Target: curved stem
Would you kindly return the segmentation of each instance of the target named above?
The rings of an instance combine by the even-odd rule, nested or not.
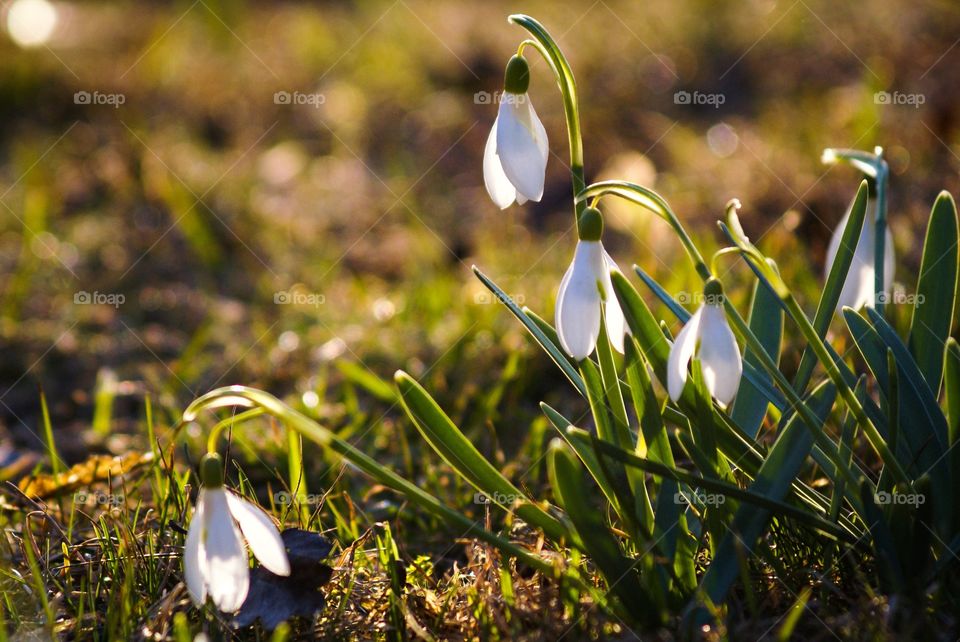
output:
[[[578,221],[580,213],[585,209],[585,202],[576,200],[576,196],[582,191],[585,185],[582,140],[579,118],[579,112],[576,83],[572,71],[566,58],[557,44],[543,25],[533,18],[522,14],[509,15],[508,21],[525,29],[532,35],[533,39],[524,40],[517,51],[521,53],[526,46],[532,46],[545,58],[555,75],[562,94],[570,152],[570,167],[574,197],[575,213]]]
[[[710,269],[689,235],[665,199],[652,190],[630,182],[613,180],[594,183],[587,187],[577,195],[576,200],[581,204],[592,198],[594,202],[602,196],[610,194],[628,200],[654,213],[666,221],[675,231],[684,247],[700,277],[705,281],[712,276]]]
[[[399,475],[356,448],[328,429],[285,404],[273,395],[257,389],[244,386],[229,386],[214,390],[193,401],[184,412],[181,424],[195,421],[201,411],[220,408],[240,406],[252,409],[239,414],[226,422],[249,416],[254,411],[270,414],[285,424],[288,429],[294,430],[322,447],[328,448],[382,484],[402,494],[413,503],[425,508],[448,523],[494,546],[545,574],[563,573],[547,560],[485,529],[481,522],[473,521],[442,503],[439,499]],[[571,568],[563,574],[576,585],[589,592],[589,587]],[[214,428],[221,431],[225,421],[221,421]]]
[[[821,159],[824,164],[834,164],[840,162],[848,163],[862,172],[873,185],[876,194],[875,235],[875,279],[874,283],[875,297],[874,308],[882,315],[884,307],[884,297],[880,295],[885,292],[885,272],[884,268],[887,222],[887,191],[889,175],[889,167],[883,156],[883,149],[877,145],[872,153],[856,150],[826,148]]]
[[[710,266],[711,271],[715,273],[719,271],[718,264],[719,259],[728,255],[740,255],[740,249],[733,247],[727,247],[719,250],[711,257]]]
[[[213,453],[217,451],[216,444],[220,434],[223,430],[234,425],[264,414],[265,410],[262,408],[253,408],[225,419],[219,422],[211,428],[207,442],[207,447],[208,453]]]
[[[878,313],[883,314],[884,309],[885,279],[885,253],[887,220],[887,200],[886,196],[889,171],[888,164],[882,157],[882,149],[878,147],[876,151],[877,163],[876,195],[875,236],[875,308]]]

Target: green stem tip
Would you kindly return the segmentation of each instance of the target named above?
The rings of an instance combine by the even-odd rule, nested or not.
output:
[[[508,62],[506,66],[505,73],[504,88],[506,92],[519,95],[526,93],[529,87],[530,78],[529,69],[529,65],[523,56],[519,55],[514,55]]]
[[[603,219],[602,214],[597,208],[589,207],[584,209],[577,219],[578,235],[581,241],[598,241],[601,239],[603,230]]]
[[[203,486],[209,488],[218,488],[223,486],[223,462],[221,457],[216,453],[207,453],[200,462],[200,478]]]

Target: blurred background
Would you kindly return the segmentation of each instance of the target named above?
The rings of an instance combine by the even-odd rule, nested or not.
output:
[[[189,400],[218,385],[240,383],[267,388],[374,450],[392,448],[390,429],[398,416],[380,382],[401,367],[421,378],[465,429],[497,445],[538,419],[537,401],[565,391],[562,379],[469,271],[475,263],[520,302],[551,319],[556,288],[574,249],[567,152],[560,95],[543,61],[534,62],[531,96],[550,136],[552,153],[543,201],[499,212],[486,195],[481,171],[483,146],[497,111],[491,95],[501,90],[503,66],[525,34],[505,21],[510,12],[527,12],[544,22],[567,53],[579,82],[587,180],[620,177],[652,187],[664,195],[708,249],[722,242],[714,224],[728,198],[741,198],[746,232],[775,257],[802,293],[818,289],[826,243],[860,180],[852,169],[820,164],[823,147],[885,148],[892,169],[890,215],[898,253],[897,280],[912,289],[929,206],[940,188],[958,192],[960,15],[953,3],[782,1],[515,2],[391,1],[294,3],[203,0],[164,3],[15,0],[3,4],[0,56],[0,464],[42,452],[40,392],[48,399],[58,447],[69,462],[95,451],[123,452],[143,441],[144,397],[150,394],[160,428],[171,426]],[[610,201],[605,242],[624,269],[636,262],[675,292],[698,282],[665,224],[636,209]],[[730,281],[748,283],[742,266],[732,266]]]

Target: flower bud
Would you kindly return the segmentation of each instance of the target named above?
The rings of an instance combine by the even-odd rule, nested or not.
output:
[[[715,278],[711,277],[705,284],[703,289],[704,299],[707,304],[719,306],[723,304],[723,288],[721,282]]]
[[[514,94],[525,94],[529,86],[529,66],[525,58],[519,55],[515,55],[507,62],[505,73],[504,87],[505,91]]]
[[[601,212],[595,208],[587,208],[579,215],[578,222],[578,235],[581,240],[586,241],[600,241],[603,229],[603,220]]]
[[[209,488],[218,488],[223,486],[223,463],[221,457],[216,453],[207,453],[200,462],[200,479],[204,487]]]

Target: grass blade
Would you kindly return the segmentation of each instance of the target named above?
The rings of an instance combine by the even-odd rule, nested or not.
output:
[[[569,533],[561,522],[533,503],[476,449],[423,388],[405,372],[397,371],[395,378],[404,408],[426,441],[444,460],[473,485],[507,510],[513,510],[524,520],[540,528],[550,537],[558,540],[569,539]],[[499,500],[508,497],[506,504]]]
[[[838,302],[850,268],[864,222],[869,198],[868,181],[862,180],[851,206],[850,215],[842,235],[838,250],[826,279],[813,321],[813,326],[821,340],[825,337]],[[794,382],[794,388],[802,395],[808,384],[817,360],[812,348],[808,345],[803,353]]]
[[[958,258],[958,227],[956,205],[950,194],[944,191],[937,198],[932,209],[927,229],[917,286],[908,342],[910,352],[916,361],[919,370],[936,398],[939,391],[943,372],[944,348],[953,323],[960,256]]]
[[[754,287],[749,323],[750,328],[771,357],[778,363],[783,329],[783,311],[775,294],[759,280]],[[753,377],[744,377],[738,392],[731,413],[733,420],[752,437],[756,438],[768,408],[769,401],[760,388],[753,383]],[[762,366],[756,353],[748,346],[745,351],[743,360],[746,367],[748,363],[758,369]],[[771,376],[757,371],[755,376],[762,377],[769,388],[773,386]]]
[[[648,607],[653,602],[646,596],[636,571],[636,563],[623,555],[619,545],[600,517],[601,513],[592,503],[586,494],[582,471],[577,461],[562,442],[554,440],[549,451],[548,467],[551,483],[558,501],[570,518],[587,552],[605,577],[610,592],[615,596],[632,619],[657,619]]]
[[[815,440],[799,416],[794,414],[777,438],[757,476],[749,488],[750,492],[779,502],[785,497],[807,458]],[[727,533],[717,548],[717,552],[702,582],[703,589],[716,604],[722,601],[739,573],[739,560],[736,548],[740,545],[752,550],[771,516],[771,512],[745,502],[740,506]],[[825,421],[836,399],[836,388],[829,382],[824,382],[810,396],[809,403],[818,418]]]
[[[582,395],[586,396],[586,390],[581,377],[567,357],[557,345],[547,337],[538,325],[525,314],[521,308],[490,279],[475,266],[472,267],[473,271],[480,280],[514,315],[524,326],[555,363],[564,373],[574,386],[578,388]]]

